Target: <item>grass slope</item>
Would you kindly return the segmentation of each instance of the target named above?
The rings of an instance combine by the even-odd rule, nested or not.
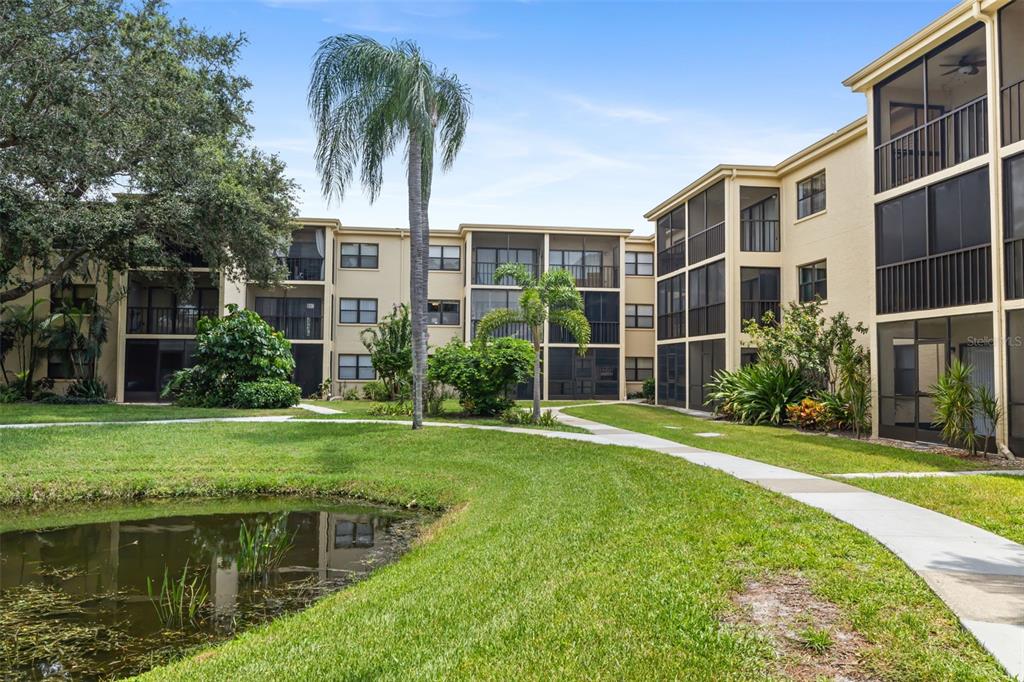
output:
[[[432,429],[416,432],[390,425],[314,424],[190,424],[146,427],[117,426],[4,433],[0,441],[0,503],[219,493],[335,492],[450,510],[409,554],[363,583],[203,655],[151,672],[149,679],[686,679],[691,680],[766,679],[776,668],[764,640],[720,623],[732,593],[751,577],[782,571],[801,571],[818,595],[837,603],[845,619],[871,642],[863,660],[877,678],[908,680],[1004,680],[1000,671],[918,578],[873,540],[820,512],[707,469],[648,452],[505,433]]]
[[[608,405],[602,406],[569,408],[564,413],[618,427],[648,434],[696,447],[709,449],[814,474],[896,471],[952,471],[984,468],[984,459],[975,463],[936,453],[914,451],[891,446],[846,438],[802,433],[793,429],[745,425],[723,421],[711,421],[687,415],[668,409],[637,405]],[[702,432],[716,432],[724,435],[712,439],[695,436]]]

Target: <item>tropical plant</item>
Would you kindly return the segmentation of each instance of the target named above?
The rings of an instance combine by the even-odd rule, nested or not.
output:
[[[69,398],[81,400],[86,400],[94,402],[107,402],[108,388],[106,384],[100,379],[92,377],[84,377],[76,380],[67,386],[65,396]]]
[[[413,429],[421,428],[427,367],[427,298],[429,222],[428,214],[435,154],[439,154],[442,169],[451,168],[463,143],[471,107],[468,89],[451,73],[438,69],[424,58],[417,44],[403,40],[387,47],[369,38],[356,35],[339,35],[322,40],[316,53],[307,97],[317,137],[315,160],[325,196],[341,198],[352,181],[356,167],[360,166],[360,179],[372,203],[380,193],[385,161],[403,141],[406,151],[411,258],[410,285],[413,380]]]
[[[523,408],[513,406],[503,411],[499,416],[502,422],[507,424],[514,425],[528,424],[535,423],[541,426],[550,427],[556,426],[558,422],[554,415],[553,411],[549,409],[543,412],[539,421],[534,422],[532,412]]]
[[[36,299],[24,305],[6,305],[3,310],[4,315],[0,321],[0,335],[5,355],[13,350],[17,364],[18,372],[4,371],[4,379],[7,384],[16,388],[24,399],[32,399],[37,385],[32,379],[36,369],[43,357],[42,349],[47,333],[47,325],[44,317],[37,314],[37,309],[46,302],[42,299]]]
[[[553,270],[545,272],[537,279],[521,263],[505,263],[496,268],[494,275],[495,281],[511,280],[521,291],[517,309],[500,308],[489,311],[478,323],[475,337],[483,342],[507,324],[525,324],[530,331],[534,351],[533,420],[537,424],[541,417],[541,362],[543,333],[545,322],[560,325],[574,337],[581,357],[586,353],[591,337],[590,325],[583,311],[583,301],[571,274],[564,270]]]
[[[787,416],[789,421],[801,429],[810,430],[822,429],[827,430],[830,426],[831,421],[829,415],[829,411],[825,404],[809,397],[805,397],[797,403],[787,405]]]
[[[392,399],[392,394],[386,385],[379,381],[369,381],[362,385],[363,398],[375,402],[386,402]]]
[[[986,385],[979,385],[976,390],[976,395],[979,412],[985,422],[984,445],[984,451],[989,453],[992,438],[996,431],[1003,417],[1003,410],[1001,405],[991,389]]]
[[[803,303],[790,303],[778,321],[770,310],[761,320],[747,320],[743,331],[750,336],[751,342],[758,350],[758,362],[770,364],[786,363],[798,368],[815,389],[830,391],[836,391],[839,373],[837,361],[843,348],[857,347],[856,334],[866,334],[867,328],[861,323],[851,325],[845,313],[839,312],[829,318],[824,316],[820,300]]]
[[[194,625],[201,620],[201,613],[208,596],[205,571],[193,572],[189,571],[189,563],[187,559],[180,576],[171,576],[167,567],[165,566],[161,584],[157,590],[148,575],[146,580],[148,597],[156,612],[161,625],[165,628],[182,628]]]
[[[290,381],[295,366],[290,344],[281,332],[274,329],[256,313],[230,304],[226,316],[214,318],[202,317],[197,323],[196,348],[194,355],[194,366],[175,373],[163,392],[180,405],[206,407],[234,406],[239,384],[264,381]]]
[[[272,521],[256,522],[251,529],[243,520],[240,526],[238,539],[239,545],[237,564],[239,574],[253,580],[267,580],[271,572],[278,567],[293,544],[295,533],[289,534],[287,530],[287,513],[281,513]]]
[[[0,3],[0,216],[0,303],[12,301],[59,281],[84,263],[101,263],[117,271],[157,265],[189,277],[185,254],[198,251],[215,270],[232,273],[236,279],[268,283],[282,272],[274,254],[290,239],[296,186],[283,175],[284,163],[253,148],[246,91],[251,84],[234,70],[245,39],[235,35],[213,35],[168,14],[164,2],[111,0],[33,0]]]
[[[255,381],[238,383],[231,406],[244,409],[277,409],[290,407],[300,402],[301,398],[301,390],[299,386],[287,380],[271,378],[266,378]]]
[[[787,420],[787,406],[801,400],[808,395],[810,387],[808,380],[798,368],[785,363],[771,363],[758,361],[733,371],[718,371],[709,383],[708,405],[714,407],[717,413],[746,423],[780,425]]]
[[[931,387],[935,413],[932,424],[940,429],[942,438],[951,445],[963,447],[975,455],[979,438],[975,426],[975,417],[977,406],[977,396],[971,381],[972,367],[955,357],[944,372],[940,375],[936,384]]]
[[[838,378],[838,395],[844,404],[844,426],[852,429],[858,439],[871,430],[871,409],[872,401],[870,355],[863,347],[849,339],[845,339],[838,348],[835,360]]]
[[[530,343],[524,340],[506,337],[495,339],[488,343],[479,338],[470,345],[465,345],[456,339],[437,349],[430,360],[429,379],[454,388],[459,393],[460,403],[465,411],[472,415],[495,415],[514,405],[513,393],[516,386],[529,378],[534,363],[535,355]]]
[[[409,307],[405,304],[394,306],[391,312],[381,318],[377,326],[364,329],[360,334],[360,338],[369,355],[379,380],[387,390],[387,396],[381,400],[395,400],[401,395],[409,393],[413,363],[412,356],[412,332]],[[370,399],[380,399],[376,396]]]
[[[653,404],[656,397],[656,383],[654,377],[648,377],[643,383],[642,396],[645,401]]]

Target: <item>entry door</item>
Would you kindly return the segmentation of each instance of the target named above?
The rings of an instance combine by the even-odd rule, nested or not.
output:
[[[994,353],[991,345],[963,345],[960,349],[961,360],[972,367],[971,382],[975,389],[986,387],[991,395],[995,395],[994,374]],[[988,424],[978,406],[974,419],[976,431],[983,436],[994,436],[992,425]]]
[[[292,344],[292,351],[295,362],[295,369],[293,375],[293,382],[299,386],[303,397],[308,397],[316,392],[324,378],[322,362],[323,358],[322,344]]]

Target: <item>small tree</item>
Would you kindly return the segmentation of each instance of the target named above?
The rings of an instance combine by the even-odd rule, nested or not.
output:
[[[989,451],[992,437],[1003,417],[1003,410],[997,398],[988,386],[982,385],[977,387],[976,392],[976,396],[980,413],[986,424],[986,430],[984,436],[984,447],[985,453]]]
[[[409,309],[406,304],[395,305],[391,312],[382,318],[376,327],[365,328],[360,334],[360,339],[370,355],[371,361],[379,379],[385,385],[390,400],[394,400],[408,391],[411,383],[412,361],[412,344],[411,323]]]
[[[35,299],[24,305],[8,305],[2,309],[3,316],[0,320],[0,356],[4,357],[12,350],[18,363],[16,372],[4,370],[4,378],[7,385],[26,399],[32,399],[35,388],[35,384],[32,379],[36,368],[43,357],[43,343],[46,337],[46,328],[45,319],[37,313],[37,308],[44,303],[44,299]]]
[[[289,382],[295,366],[289,343],[282,332],[275,330],[253,311],[241,309],[231,303],[226,316],[218,318],[201,318],[197,324],[195,366],[176,372],[163,395],[172,396],[177,404],[206,407],[287,407],[299,401],[300,388]]]
[[[476,333],[479,338],[485,340],[503,326],[510,324],[524,324],[529,328],[534,349],[533,423],[539,423],[541,416],[541,347],[545,322],[562,325],[576,340],[580,356],[585,354],[590,343],[591,328],[583,312],[582,298],[570,273],[564,270],[547,271],[537,279],[520,263],[506,263],[495,269],[494,280],[501,281],[506,278],[512,280],[521,290],[518,309],[496,309],[489,312],[479,321]]]
[[[495,415],[514,405],[511,394],[515,386],[529,378],[535,354],[529,342],[514,338],[500,338],[490,342],[478,337],[471,345],[465,345],[456,339],[436,350],[429,363],[428,376],[432,382],[438,382],[454,387],[459,393],[461,405],[470,415]]]

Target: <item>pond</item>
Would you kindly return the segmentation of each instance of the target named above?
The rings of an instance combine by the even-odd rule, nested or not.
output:
[[[405,552],[426,516],[408,511],[341,500],[305,500],[291,498],[138,504],[74,512],[76,519],[116,519],[0,533],[0,679],[106,679],[130,676],[182,656],[199,647],[231,637],[239,631],[308,606],[326,594],[343,588]],[[53,525],[60,514],[41,519],[38,525]]]

